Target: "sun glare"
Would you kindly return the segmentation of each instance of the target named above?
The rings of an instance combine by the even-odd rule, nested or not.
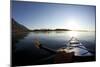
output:
[[[70,20],[72,21],[67,22],[67,28],[73,30],[80,30],[80,26],[77,21],[72,20],[74,21]]]

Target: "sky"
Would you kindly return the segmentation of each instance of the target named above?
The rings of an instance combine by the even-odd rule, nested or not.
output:
[[[19,23],[23,25],[32,30],[35,29],[54,29],[59,28],[64,29],[79,30],[95,30],[96,16],[95,18],[96,12],[96,8],[95,6],[83,5],[79,5],[65,4],[61,4],[49,3],[33,2],[13,1],[12,4],[12,18],[13,18]]]

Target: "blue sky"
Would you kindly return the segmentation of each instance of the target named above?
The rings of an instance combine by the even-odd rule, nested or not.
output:
[[[40,28],[45,29],[43,28],[50,29],[62,28],[66,29],[81,30],[81,29],[85,30],[83,29],[90,30],[95,30],[95,21],[96,7],[94,6],[89,6],[83,5],[85,6],[79,5],[73,5],[69,4],[71,5],[65,4],[56,4],[52,3],[54,4],[46,3],[30,2],[14,1],[12,3],[12,19],[13,17],[16,21],[30,29],[42,29]]]

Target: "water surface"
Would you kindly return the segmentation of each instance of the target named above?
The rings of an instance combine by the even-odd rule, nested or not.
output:
[[[35,40],[38,40],[42,45],[52,49],[55,50],[56,50],[62,47],[66,46],[67,42],[72,38],[70,37],[76,37],[86,48],[95,53],[95,32],[87,32],[71,31],[47,31],[45,32],[32,32],[26,33],[19,35],[16,35],[15,38],[17,41],[18,42],[14,41],[16,43],[12,44],[15,46],[15,55],[16,61],[19,61],[19,58],[21,62],[19,62],[19,63],[23,62],[24,59],[24,64],[25,63],[28,63],[26,62],[25,61],[30,61],[33,62],[29,64],[35,64],[35,62],[41,59],[49,56],[53,54],[43,49],[36,48],[35,44],[34,43]],[[23,38],[21,35],[24,35]]]

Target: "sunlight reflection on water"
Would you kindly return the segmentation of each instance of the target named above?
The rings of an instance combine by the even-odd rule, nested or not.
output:
[[[69,31],[68,34],[69,37],[78,37],[79,33],[78,35],[78,32],[74,31]]]

